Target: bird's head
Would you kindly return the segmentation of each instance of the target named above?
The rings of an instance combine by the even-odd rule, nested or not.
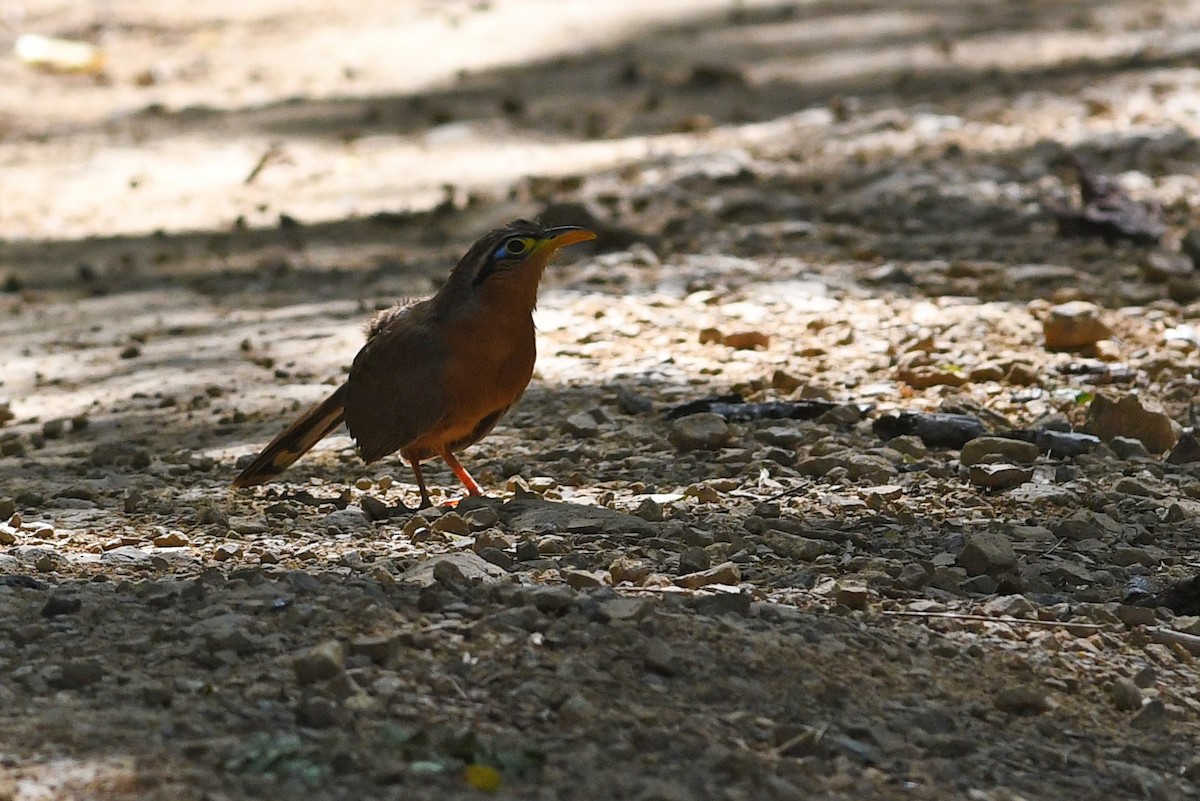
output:
[[[535,292],[543,271],[555,254],[564,247],[597,238],[594,232],[575,226],[545,227],[536,222],[517,220],[503,227],[493,230],[476,242],[459,263],[454,272],[454,278],[467,283],[476,291],[510,290]]]

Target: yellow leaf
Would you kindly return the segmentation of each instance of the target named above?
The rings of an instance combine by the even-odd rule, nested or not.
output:
[[[491,766],[482,764],[469,764],[465,770],[465,778],[467,783],[474,788],[490,793],[498,790],[501,784],[501,774],[497,769]]]

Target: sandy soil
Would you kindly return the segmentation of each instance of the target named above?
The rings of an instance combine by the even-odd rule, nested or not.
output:
[[[3,8],[3,52],[24,32],[90,40],[106,55],[103,75],[60,75],[0,57],[0,310],[0,799],[472,798],[721,799],[807,798],[1192,799],[1200,786],[1200,604],[1189,581],[1200,572],[1200,466],[1134,440],[1187,434],[1200,381],[1200,282],[1188,253],[1198,204],[1198,2],[541,2],[110,2],[20,2]],[[417,499],[410,472],[394,461],[364,467],[341,431],[268,488],[231,491],[235,466],[341,378],[373,310],[431,291],[481,232],[520,215],[591,225],[602,235],[549,272],[541,294],[538,374],[519,407],[464,457],[492,498],[412,515],[380,512]],[[1138,397],[1150,410],[1118,438],[1074,457],[992,442],[983,460],[908,436],[883,440],[876,422],[900,411],[970,413],[993,433],[1087,426],[1096,397]],[[1060,237],[1051,209],[1079,203],[1071,155],[1116,178],[1132,198],[1158,205],[1167,232],[1156,246]],[[812,420],[668,419],[676,405],[737,391],[750,401],[826,401],[833,409]],[[1044,326],[1076,299],[1099,332],[1082,346],[1047,349]],[[447,468],[428,466],[437,501],[461,494]],[[736,332],[767,345],[736,349]]]

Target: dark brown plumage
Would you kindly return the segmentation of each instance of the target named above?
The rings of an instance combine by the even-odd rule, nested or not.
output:
[[[465,254],[438,293],[428,300],[382,312],[369,326],[367,342],[355,358],[347,381],[323,402],[307,412],[271,442],[233,482],[234,487],[245,487],[270,481],[344,421],[367,464],[397,451],[412,464],[424,506],[430,503],[419,462],[437,455],[444,459],[471,494],[481,494],[479,487],[452,454],[484,437],[524,391],[532,375],[537,350],[532,315],[542,272],[555,253],[565,246],[595,238],[592,232],[573,227],[545,228],[536,223],[520,220],[486,234]]]

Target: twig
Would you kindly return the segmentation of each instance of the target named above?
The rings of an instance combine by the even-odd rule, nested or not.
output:
[[[1112,629],[1112,624],[1098,624],[1069,622],[1054,620],[1027,619],[1007,617],[999,618],[976,614],[948,612],[925,612],[898,610],[885,610],[881,613],[886,616],[911,617],[929,619],[949,619],[1011,624],[1050,628],[1063,627],[1081,628],[1091,630],[1108,630]]]
[[[271,142],[265,150],[253,168],[244,180],[245,185],[253,184],[264,168],[282,152],[282,145],[278,142]]]
[[[1149,627],[1148,632],[1152,642],[1167,645],[1179,645],[1192,654],[1200,656],[1200,636],[1161,627]]]

